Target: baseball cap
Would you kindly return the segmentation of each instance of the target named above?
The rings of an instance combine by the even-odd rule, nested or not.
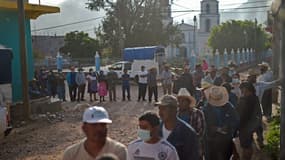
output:
[[[92,106],[94,107],[90,107],[86,109],[83,115],[83,122],[90,123],[112,123],[112,120],[109,119],[109,116],[107,112],[103,107],[97,106]]]
[[[178,102],[176,97],[172,95],[164,95],[159,102],[157,102],[156,101],[155,106],[161,105],[160,106],[177,107],[178,106]]]

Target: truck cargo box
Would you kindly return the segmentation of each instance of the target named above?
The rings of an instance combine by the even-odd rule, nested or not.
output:
[[[123,57],[124,61],[144,60],[150,60],[155,59],[156,54],[160,53],[164,53],[164,47],[158,46],[145,46],[147,47],[142,47],[126,48],[124,49],[124,53]]]

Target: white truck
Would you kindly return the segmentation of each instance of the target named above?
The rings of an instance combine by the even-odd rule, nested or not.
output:
[[[156,68],[160,73],[161,69],[160,65],[161,66],[165,59],[165,56],[164,47],[158,46],[150,46],[146,47],[124,48],[124,61],[120,61],[110,65],[102,69],[106,75],[110,70],[114,70],[117,74],[119,78],[121,77],[124,72],[124,69],[127,69],[129,74],[131,78],[134,78],[138,73],[141,69],[141,66],[145,66],[146,71],[147,70],[151,68]]]

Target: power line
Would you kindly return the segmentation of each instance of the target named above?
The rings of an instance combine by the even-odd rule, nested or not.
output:
[[[236,8],[229,8],[219,9],[222,10],[231,10],[229,9],[235,10],[244,9],[248,9],[261,8],[266,8],[271,6],[266,5],[264,6],[260,6],[246,7],[242,7],[238,8],[240,7]]]
[[[232,3],[224,4],[221,6],[225,6],[236,5],[240,5],[238,4],[242,5],[246,4],[244,5],[248,4],[261,3],[269,2],[266,0],[260,0],[258,1],[247,2],[241,3]]]
[[[71,25],[83,23],[96,20],[103,18],[105,17],[103,16],[101,17],[92,18],[80,21],[72,22],[73,23],[68,23],[60,25],[53,26],[39,29],[33,30],[31,31],[34,32],[43,30],[47,30],[57,28],[63,27]]]
[[[233,8],[228,8],[218,9],[221,10],[236,10],[247,9],[251,9],[264,8],[271,7],[269,6],[265,5],[267,6],[261,6],[247,7]],[[176,10],[172,11],[173,13],[180,12],[199,12],[202,10]]]

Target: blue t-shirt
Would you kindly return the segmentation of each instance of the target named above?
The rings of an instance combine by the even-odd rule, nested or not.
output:
[[[130,84],[129,85],[130,75],[128,74],[123,74],[122,77],[122,85],[125,86],[129,86]]]

